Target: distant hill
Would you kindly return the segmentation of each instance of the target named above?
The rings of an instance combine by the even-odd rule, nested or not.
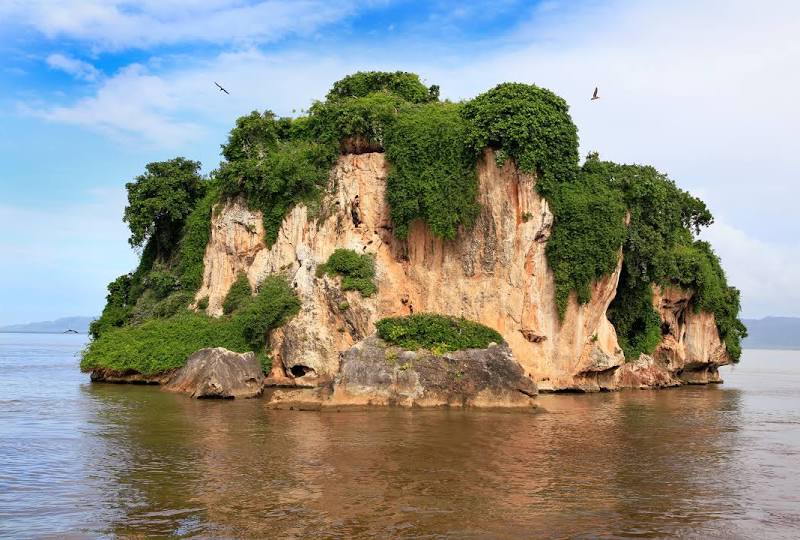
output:
[[[742,344],[743,348],[768,349],[800,349],[800,318],[792,317],[768,317],[761,319],[744,319],[743,321],[748,330],[748,337],[743,340]]]
[[[0,327],[0,333],[9,333],[13,332],[28,333],[63,333],[69,330],[73,330],[79,333],[88,333],[89,324],[97,317],[91,317],[75,316],[62,318],[51,321],[36,322],[4,326]]]

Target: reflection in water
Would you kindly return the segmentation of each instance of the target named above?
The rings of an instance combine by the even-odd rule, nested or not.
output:
[[[681,537],[722,538],[796,538],[800,529],[800,354],[781,364],[775,352],[759,357],[748,350],[743,366],[729,375],[725,386],[689,387],[665,391],[631,391],[608,394],[541,396],[538,401],[546,413],[382,410],[337,412],[268,411],[261,400],[201,401],[147,387],[88,384],[75,370],[75,359],[56,346],[10,354],[0,338],[0,372],[7,395],[0,397],[0,536],[187,536],[296,538],[432,537],[441,538]],[[30,385],[44,365],[51,371],[52,385]],[[771,375],[746,366],[772,365]]]
[[[89,468],[104,480],[102,506],[123,510],[110,519],[112,534],[206,534],[280,537],[430,535],[458,538],[473,535],[494,537],[604,535],[656,536],[723,532],[722,518],[740,513],[737,474],[730,466],[732,449],[737,447],[739,392],[710,388],[688,388],[667,392],[640,392],[540,398],[548,414],[389,410],[317,413],[267,410],[261,401],[198,401],[144,387],[85,386],[95,406],[91,422],[105,427],[101,447],[94,450]]]

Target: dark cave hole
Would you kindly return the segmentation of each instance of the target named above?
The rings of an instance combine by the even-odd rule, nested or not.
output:
[[[291,375],[296,378],[302,377],[310,373],[314,374],[314,369],[304,365],[295,365],[290,368]]]

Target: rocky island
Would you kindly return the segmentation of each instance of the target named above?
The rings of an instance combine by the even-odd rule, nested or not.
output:
[[[650,166],[614,164],[592,153],[580,164],[577,133],[564,100],[534,85],[504,83],[466,102],[440,101],[438,86],[426,87],[411,73],[361,72],[336,82],[324,101],[314,103],[304,117],[280,118],[268,111],[239,118],[223,148],[224,161],[207,179],[199,175],[200,163],[181,158],[147,165],[146,172],[127,185],[129,202],[124,218],[131,228],[130,244],[142,250],[138,269],[111,282],[103,315],[93,323],[81,366],[95,381],[160,383],[196,395],[234,396],[212,380],[232,380],[242,397],[262,394],[275,407],[356,405],[528,407],[537,391],[597,391],[719,382],[718,367],[739,360],[745,328],[739,320],[739,293],[728,285],[717,255],[695,235],[714,220],[705,205]]]

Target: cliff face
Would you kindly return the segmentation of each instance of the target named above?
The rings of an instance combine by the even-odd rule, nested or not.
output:
[[[474,228],[449,241],[434,236],[423,222],[413,223],[406,241],[394,237],[389,211],[384,195],[387,166],[382,153],[349,154],[341,156],[332,174],[328,193],[313,216],[307,206],[297,205],[283,221],[276,242],[267,248],[260,213],[248,209],[242,200],[230,201],[214,213],[211,239],[205,253],[204,281],[196,298],[209,297],[208,314],[221,315],[221,304],[237,273],[244,270],[254,286],[270,273],[285,272],[302,302],[301,313],[270,336],[273,360],[273,381],[315,384],[331,380],[339,370],[341,352],[374,333],[374,323],[383,317],[428,312],[460,316],[480,322],[501,332],[526,374],[543,390],[592,390],[716,381],[716,366],[728,362],[711,314],[686,310],[691,294],[673,290],[657,291],[656,302],[664,322],[665,338],[654,355],[626,364],[614,330],[605,313],[615,295],[622,259],[614,272],[593,284],[592,301],[580,306],[572,297],[563,321],[557,315],[554,277],[547,265],[545,249],[554,221],[547,202],[535,192],[536,176],[519,173],[512,162],[497,167],[493,154],[488,150],[477,168],[481,213]],[[363,299],[357,291],[341,292],[337,277],[316,277],[316,269],[338,247],[375,255],[377,294]]]

